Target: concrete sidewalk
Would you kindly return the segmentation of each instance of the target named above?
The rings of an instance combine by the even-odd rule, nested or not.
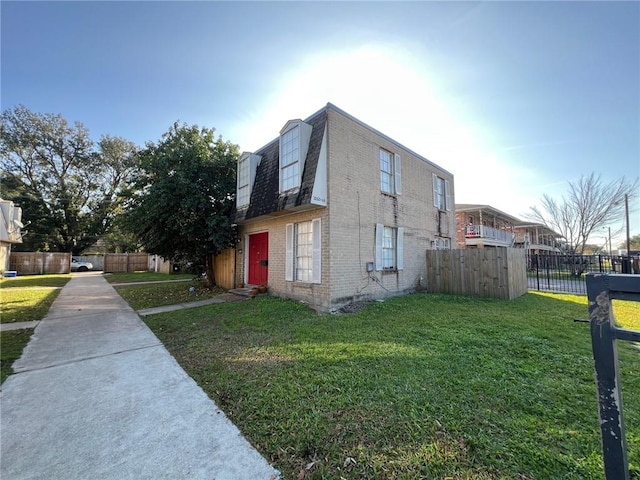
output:
[[[137,311],[138,315],[143,316],[151,315],[185,309],[192,308],[214,304],[242,301],[250,300],[250,297],[244,297],[230,293],[223,293],[212,298],[196,301],[158,307],[154,307]]]
[[[65,286],[46,317],[39,324],[21,359],[14,363],[16,374],[9,377],[2,386],[0,405],[1,436],[0,441],[0,476],[3,480],[40,478],[57,479],[212,479],[221,480],[244,479],[276,479],[280,476],[249,443],[192,379],[182,369],[138,316],[101,276],[84,273],[76,276]]]

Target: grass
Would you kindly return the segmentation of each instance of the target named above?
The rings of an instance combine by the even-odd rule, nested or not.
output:
[[[627,301],[612,300],[612,307],[617,326],[628,329],[640,331],[640,303]]]
[[[195,276],[192,274],[170,274],[150,272],[131,272],[129,273],[124,272],[120,273],[109,273],[103,274],[104,278],[110,283],[126,283],[139,282],[162,281],[187,280],[192,280]]]
[[[72,278],[68,275],[43,275],[23,276],[12,278],[3,278],[0,282],[0,305],[2,313],[0,315],[0,323],[8,323],[39,320],[44,317],[63,286]]]
[[[24,348],[27,344],[34,330],[32,329],[22,329],[18,330],[0,332],[0,383],[4,382],[7,377],[13,373],[12,368],[12,363],[20,357]]]
[[[13,277],[9,278],[5,277],[0,277],[0,289],[4,291],[9,289],[24,288],[62,288],[72,277],[68,274],[47,274],[45,275],[30,275]]]
[[[44,317],[63,286],[71,279],[70,275],[42,275],[22,276],[0,279],[0,323],[9,323],[27,321],[40,320]],[[20,330],[6,331],[0,333],[0,383],[4,381],[12,372],[12,363],[20,357],[34,330],[29,328]]]
[[[126,300],[133,309],[137,310],[167,305],[171,305],[201,300],[214,297],[224,292],[222,289],[208,289],[203,286],[203,282],[199,280],[193,280],[189,282],[165,283],[143,285],[120,286],[115,287],[119,295]],[[189,278],[193,279],[193,275]]]
[[[589,326],[572,320],[587,317],[586,298],[580,296],[531,293],[513,301],[419,294],[374,303],[357,313],[346,315],[318,315],[300,304],[271,297],[150,316],[144,319],[177,360],[252,442],[287,478],[294,479],[537,479],[602,478],[602,464]],[[629,344],[619,347],[624,393],[630,392],[631,402],[624,403],[632,470],[637,478],[640,456],[640,356]],[[629,316],[640,314],[640,305],[615,305],[621,324],[636,324]]]

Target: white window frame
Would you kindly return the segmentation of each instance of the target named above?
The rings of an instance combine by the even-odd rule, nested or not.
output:
[[[237,178],[237,207],[247,206],[250,202],[250,162],[249,157],[243,157],[238,161]]]
[[[300,127],[296,125],[281,135],[280,156],[281,182],[281,191],[287,191],[296,188],[300,183]]]
[[[434,240],[434,249],[439,250],[450,250],[451,248],[451,238],[439,237]]]
[[[288,281],[304,283],[321,283],[322,276],[321,267],[321,219],[314,219],[309,221],[286,224],[285,253],[285,280]],[[306,243],[304,251],[300,249],[298,232],[302,225],[310,226],[310,233],[311,243]],[[300,267],[299,262],[301,258],[306,259],[307,264]],[[302,275],[305,270],[310,274]]]
[[[312,130],[312,126],[300,120],[290,120],[283,128],[280,132],[279,153],[279,192],[280,194],[294,190],[300,187],[310,140]]]
[[[236,171],[237,180],[236,199],[236,204],[237,208],[242,208],[246,207],[250,204],[252,191],[255,180],[257,169],[261,161],[261,156],[248,152],[244,152],[238,161]]]
[[[434,205],[438,210],[447,211],[451,211],[450,188],[449,181],[433,173],[432,175],[433,183],[433,201]]]
[[[295,240],[294,245],[294,280],[309,283],[312,277],[313,239],[313,229],[311,221],[294,223],[294,236]]]
[[[403,270],[404,260],[404,227],[387,227],[382,224],[376,224],[375,229],[375,271],[399,271]],[[389,251],[393,252],[391,259],[388,254]]]
[[[401,155],[392,153],[380,147],[379,154],[380,184],[380,188],[383,193],[394,195],[401,194]]]

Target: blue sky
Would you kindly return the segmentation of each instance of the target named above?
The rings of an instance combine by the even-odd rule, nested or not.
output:
[[[175,120],[210,127],[245,150],[253,151],[275,137],[288,119],[309,116],[329,101],[455,174],[456,203],[485,203],[520,217],[545,193],[556,196],[566,191],[566,183],[595,170],[608,180],[640,177],[640,2],[357,2],[351,3],[233,2],[1,2],[1,104],[3,110],[21,104],[38,113],[61,113],[68,121],[81,121],[96,139],[105,134],[121,136],[140,144],[158,140]],[[632,204],[631,233],[640,233],[637,198]]]

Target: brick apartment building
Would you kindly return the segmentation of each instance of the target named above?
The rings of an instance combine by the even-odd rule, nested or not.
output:
[[[412,292],[424,286],[426,249],[450,248],[455,241],[454,186],[452,174],[331,104],[323,108],[304,120],[290,120],[285,123],[276,139],[252,153],[244,152],[238,161],[237,216],[240,240],[235,251],[236,282],[247,285],[267,284],[272,294],[305,302],[319,311],[334,310],[353,301],[382,298]]]

